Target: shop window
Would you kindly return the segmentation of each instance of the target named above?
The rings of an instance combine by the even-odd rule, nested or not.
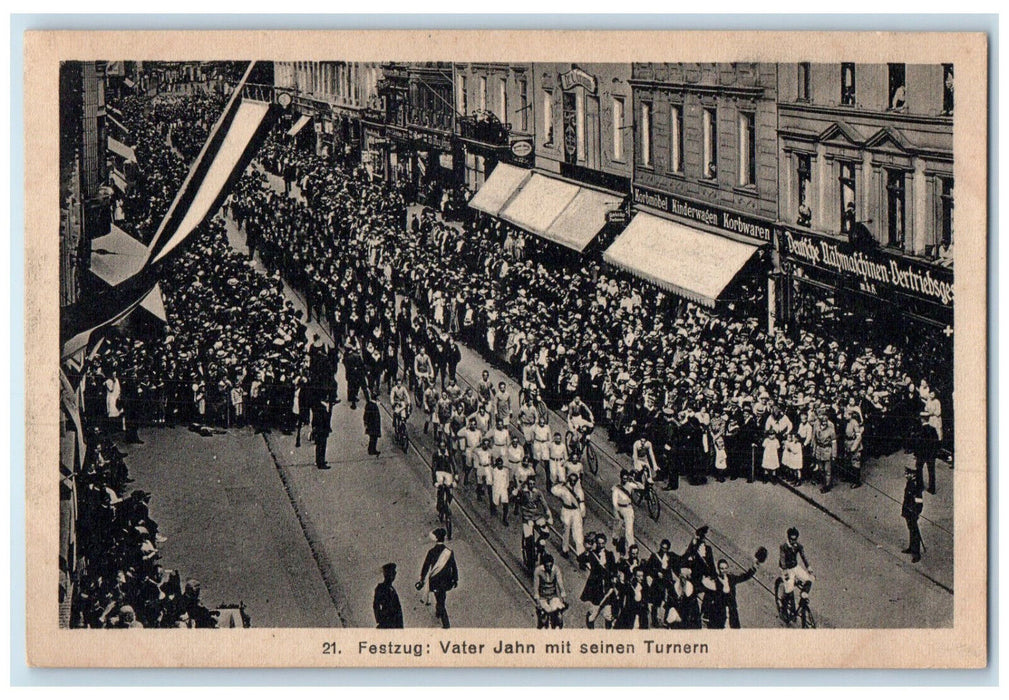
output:
[[[518,79],[518,87],[520,106],[519,115],[520,131],[524,133],[528,133],[528,117],[529,107],[528,103],[527,82],[525,78]]]
[[[943,74],[943,114],[952,115],[954,107],[954,85],[953,64],[942,64]]]
[[[810,101],[810,62],[799,62],[797,72],[797,101]]]
[[[907,106],[906,103],[906,73],[905,64],[901,63],[888,63],[889,109],[893,111],[905,111]]]
[[[458,75],[458,97],[457,101],[458,107],[458,112],[465,117],[468,113],[467,98],[467,84],[466,77],[462,75]]]
[[[670,168],[671,172],[682,173],[683,169],[683,138],[682,107],[677,105],[672,105],[670,109],[670,145],[671,149],[670,158]]]
[[[717,117],[715,108],[704,108],[702,113],[703,163],[702,176],[706,179],[717,179]]]
[[[887,246],[903,249],[905,237],[905,173],[900,170],[886,170],[887,213]]]
[[[651,167],[652,163],[652,112],[652,104],[649,102],[641,102],[641,164],[647,167]]]
[[[853,106],[856,102],[855,63],[841,63],[841,104]]]
[[[755,114],[751,112],[739,112],[738,145],[739,160],[738,185],[743,186],[752,186],[756,184],[756,150],[755,127]]]
[[[553,97],[552,90],[544,90],[542,95],[543,103],[543,119],[544,145],[552,145],[554,141]]]
[[[856,189],[855,166],[850,163],[839,163],[839,177],[841,217],[841,233],[850,234],[855,223],[856,203]]]
[[[613,97],[613,158],[618,161],[622,161],[624,157],[624,117],[625,103],[623,97]]]
[[[810,187],[811,189],[811,156],[808,154],[798,154],[797,159],[797,201],[798,203],[796,224],[802,226],[807,227],[811,226]]]
[[[950,177],[939,179],[940,187],[940,219],[938,228],[939,232],[938,241],[940,248],[947,248],[951,247],[953,243],[954,207],[954,180]]]

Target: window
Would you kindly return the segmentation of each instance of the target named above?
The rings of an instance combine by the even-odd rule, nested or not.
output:
[[[889,105],[889,109],[895,111],[902,111],[906,110],[906,75],[905,64],[901,63],[888,63]]]
[[[577,90],[575,96],[575,117],[576,139],[576,158],[580,161],[585,159],[586,144],[585,123],[585,96],[583,90]]]
[[[624,157],[624,111],[625,105],[623,97],[613,97],[613,156],[614,160],[621,161]]]
[[[854,164],[841,162],[839,166],[839,175],[841,218],[841,233],[849,234],[856,220],[856,189],[855,168]]]
[[[738,185],[743,186],[753,186],[756,182],[756,154],[755,131],[755,114],[751,112],[740,112],[738,130],[738,153],[739,157],[738,170]]]
[[[953,177],[939,178],[940,188],[940,218],[938,230],[939,236],[939,245],[947,248],[953,244],[953,218],[954,196],[953,188],[954,182]]]
[[[652,112],[652,105],[648,102],[641,102],[641,161],[642,165],[651,167],[652,163],[652,122],[651,118]]]
[[[703,165],[702,176],[706,179],[717,179],[717,131],[716,110],[712,108],[705,108],[702,112]]]
[[[841,63],[841,105],[856,105],[855,63]]]
[[[499,98],[498,102],[500,109],[500,121],[504,124],[509,124],[509,118],[507,94],[507,78],[501,78],[499,82]]]
[[[487,111],[487,76],[481,76],[479,80],[479,86],[478,107],[480,111]]]
[[[683,169],[683,139],[682,116],[682,107],[678,105],[672,105],[670,109],[670,168],[671,172],[682,173]]]
[[[466,77],[462,75],[458,75],[458,96],[457,101],[458,107],[458,111],[461,115],[466,116],[468,112],[467,103],[467,94]]]
[[[802,101],[810,101],[810,63],[806,62],[798,62],[797,87],[797,100]]]
[[[887,212],[887,245],[898,248],[903,248],[904,244],[905,224],[905,172],[898,170],[886,170]]]
[[[797,154],[797,217],[796,221],[797,225],[809,227],[811,223],[810,191],[811,183],[811,156],[808,154]]]
[[[543,117],[544,145],[552,145],[554,141],[553,100],[553,95],[551,90],[543,90]]]
[[[518,87],[520,106],[519,114],[520,124],[520,131],[528,133],[528,114],[529,110],[527,88],[527,82],[525,78],[518,79]]]
[[[942,64],[943,74],[943,114],[952,115],[954,107],[954,85],[953,64]]]

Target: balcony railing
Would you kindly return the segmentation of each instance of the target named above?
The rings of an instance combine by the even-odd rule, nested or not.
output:
[[[276,87],[271,85],[246,83],[243,87],[242,98],[260,102],[272,103],[275,99],[277,91]]]
[[[451,131],[453,127],[453,123],[452,114],[443,110],[437,109],[428,109],[412,107],[409,111],[408,116],[408,120],[411,125],[447,131]]]
[[[511,123],[501,123],[492,112],[479,112],[474,114],[458,118],[459,133],[462,138],[500,147],[508,147]]]

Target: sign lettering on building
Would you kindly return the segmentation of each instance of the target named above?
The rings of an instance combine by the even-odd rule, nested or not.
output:
[[[954,297],[952,270],[936,269],[877,250],[856,250],[848,242],[836,241],[792,231],[786,230],[782,238],[784,255],[798,263],[837,274],[850,275],[856,279],[861,290],[878,295],[881,290],[892,289],[952,309]]]
[[[772,242],[775,227],[769,222],[728,211],[705,204],[689,201],[667,193],[658,192],[635,185],[632,188],[632,196],[634,204],[645,206],[686,219],[721,229],[765,242]]]
[[[569,91],[578,86],[582,87],[591,94],[595,94],[597,87],[597,82],[595,77],[581,69],[577,68],[572,68],[571,70],[560,75],[560,82],[563,90]]]

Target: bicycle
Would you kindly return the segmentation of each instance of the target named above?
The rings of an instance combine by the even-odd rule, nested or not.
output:
[[[437,511],[439,521],[446,531],[446,535],[447,539],[451,540],[453,531],[453,520],[450,505],[452,498],[452,486],[443,483],[438,485],[437,492]]]
[[[589,472],[593,475],[598,475],[599,466],[598,455],[587,433],[582,433],[580,439],[576,439],[572,431],[568,430],[565,436],[565,441],[569,455],[576,456],[584,463]]]
[[[559,629],[563,628],[563,613],[570,607],[565,601],[563,606],[556,610],[548,612],[541,607],[538,603],[535,605],[537,621],[537,629]]]
[[[785,625],[791,626],[797,619],[803,629],[816,629],[816,622],[809,603],[809,591],[811,587],[811,582],[801,582],[796,584],[795,588],[799,593],[799,601],[796,605],[794,593],[787,593],[784,589],[784,580],[780,575],[774,582],[774,591],[776,606],[779,617]]]
[[[519,401],[520,405],[525,403],[527,396],[530,397],[539,417],[548,417],[548,409],[544,400],[542,399],[538,390],[522,387],[519,393]]]
[[[405,454],[408,450],[409,444],[409,436],[407,428],[407,422],[405,418],[398,413],[395,413],[393,421],[394,423],[394,435],[397,443]]]
[[[654,521],[658,521],[660,513],[661,506],[656,489],[650,479],[645,478],[640,488],[633,491],[631,495],[632,502],[638,506],[645,505],[649,515]]]

